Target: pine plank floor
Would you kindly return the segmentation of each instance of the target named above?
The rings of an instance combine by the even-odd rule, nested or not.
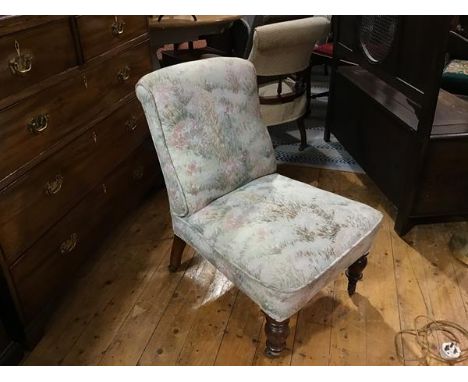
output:
[[[282,165],[279,169],[280,173],[313,185],[371,205],[384,213],[384,222],[372,249],[362,283],[358,284],[357,293],[350,299],[346,292],[346,277],[342,275],[324,289],[302,310],[291,319],[291,332],[285,353],[275,360],[263,356],[265,337],[263,330],[264,318],[256,305],[189,247],[184,251],[182,270],[172,275],[167,269],[172,233],[166,191],[158,191],[116,229],[115,233],[102,244],[101,248],[79,272],[70,289],[59,304],[48,325],[43,338],[24,361],[24,365],[402,365],[395,352],[395,335],[399,330],[413,327],[414,318],[419,314],[454,321],[468,328],[468,269],[451,256],[447,241],[453,232],[468,229],[468,223],[456,223],[418,226],[402,239],[393,230],[394,209],[371,181],[364,175],[303,167]],[[398,339],[409,365],[417,364],[418,349],[409,337]]]

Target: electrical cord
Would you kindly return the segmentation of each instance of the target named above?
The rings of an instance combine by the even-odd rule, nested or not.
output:
[[[429,365],[429,359],[432,359],[449,364],[456,364],[468,360],[468,330],[456,323],[444,320],[434,320],[427,316],[423,315],[418,315],[414,321],[414,329],[408,329],[402,330],[395,335],[395,343],[396,353],[401,361],[419,361]],[[402,350],[399,345],[399,338],[403,339],[403,335],[410,335],[415,337],[415,341],[419,346],[421,350],[421,357],[414,359],[409,359],[405,357]],[[441,344],[439,340],[439,335],[444,335],[449,341],[457,343],[460,347],[464,346],[461,350],[460,357],[453,359],[449,359],[443,358],[440,354]],[[425,318],[428,322],[424,325],[418,328],[418,320]],[[430,337],[436,337],[438,343],[431,342]]]

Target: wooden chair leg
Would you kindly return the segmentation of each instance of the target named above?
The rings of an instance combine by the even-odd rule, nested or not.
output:
[[[265,331],[267,337],[265,351],[265,355],[269,357],[275,357],[279,356],[284,349],[286,345],[286,341],[288,336],[290,332],[289,325],[289,319],[279,322],[270,317],[265,313],[266,318]]]
[[[182,239],[175,235],[174,236],[171,252],[170,259],[170,263],[169,268],[170,272],[176,272],[178,269],[181,263],[182,256],[184,248],[185,248],[186,244]]]
[[[367,264],[367,254],[360,258],[347,269],[346,274],[348,281],[348,293],[350,296],[355,293],[356,289],[357,282],[361,280],[363,276],[363,271]]]
[[[326,126],[325,125],[324,136],[324,141],[326,142],[330,142],[331,138],[331,134],[330,129]]]
[[[302,117],[297,120],[297,122],[298,128],[300,132],[301,140],[299,151],[303,151],[307,146],[307,135],[305,127],[304,118]]]
[[[309,66],[305,79],[306,83],[306,112],[304,116],[304,118],[309,116],[311,111],[311,101],[312,97],[311,92],[311,66]]]

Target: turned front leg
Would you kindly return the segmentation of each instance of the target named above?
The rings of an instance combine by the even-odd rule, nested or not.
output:
[[[174,236],[170,258],[170,263],[169,268],[170,272],[176,272],[180,265],[184,248],[185,248],[186,244],[182,239],[175,235]]]
[[[289,325],[289,319],[279,322],[270,317],[265,313],[266,318],[265,331],[267,339],[266,342],[265,355],[269,357],[275,357],[279,356],[281,352],[285,349],[286,345],[286,341],[288,336],[290,332]]]
[[[367,254],[360,258],[347,269],[346,274],[348,281],[348,293],[350,296],[354,294],[356,290],[356,286],[357,282],[361,280],[363,276],[363,271],[367,264]]]

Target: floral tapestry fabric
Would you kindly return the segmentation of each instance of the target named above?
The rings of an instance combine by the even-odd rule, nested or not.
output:
[[[271,317],[279,321],[288,318],[303,306],[327,283],[368,251],[382,217],[378,211],[362,204],[276,174],[276,163],[270,138],[260,115],[255,72],[252,64],[245,60],[234,58],[213,58],[162,69],[143,77],[137,85],[136,91],[144,109],[164,176],[169,197],[174,232],[213,264],[241,290],[249,296]]]
[[[463,75],[468,76],[468,61],[464,60],[452,60],[446,67],[444,70],[444,73],[450,73]]]
[[[468,60],[452,60],[445,68],[442,76],[441,87],[446,90],[452,93],[457,94],[464,95],[468,95]]]
[[[191,242],[206,257],[227,275],[232,277],[239,287],[275,319],[282,320],[293,314],[329,281],[368,251],[382,217],[379,212],[370,207],[277,174],[273,174],[258,179],[218,199],[189,217],[175,220],[174,227],[177,234]]]
[[[142,78],[137,85],[137,95],[143,105],[157,150],[171,199],[171,210],[178,216],[188,215],[197,211],[219,197],[254,179],[275,172],[276,168],[276,161],[270,137],[260,115],[255,72],[252,64],[245,60],[233,58],[213,58],[175,66],[156,71]]]

